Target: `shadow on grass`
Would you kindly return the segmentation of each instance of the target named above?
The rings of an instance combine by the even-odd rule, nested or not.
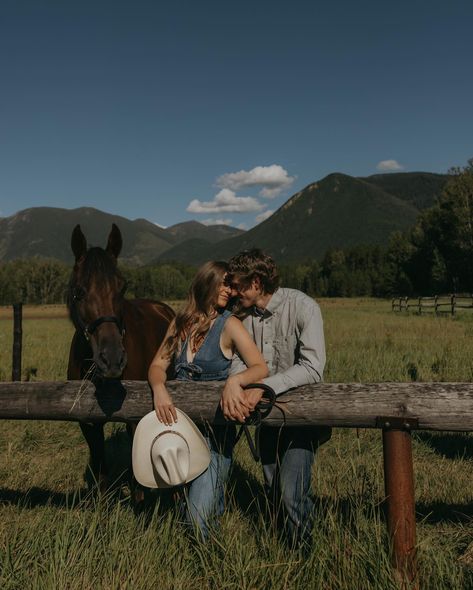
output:
[[[268,500],[265,493],[263,485],[252,475],[243,469],[238,463],[234,463],[231,472],[227,487],[230,492],[230,502],[232,503],[245,514],[253,517],[257,517],[262,514],[266,515],[268,508]]]
[[[83,503],[91,493],[85,488],[69,493],[54,492],[50,490],[38,487],[33,487],[25,492],[6,488],[0,488],[0,505],[17,505],[26,508],[34,508],[40,506],[51,506],[59,508],[74,508]]]
[[[433,450],[443,457],[450,459],[461,459],[473,457],[473,438],[467,434],[449,432],[440,434],[429,432],[415,432],[415,438],[429,446]]]
[[[60,508],[74,508],[82,505],[87,509],[90,501],[93,504],[99,495],[97,489],[97,482],[87,464],[83,474],[84,487],[67,492],[58,492],[39,486],[34,486],[24,491],[0,487],[0,504],[14,504],[28,508],[48,505]],[[106,458],[109,468],[109,487],[103,499],[108,502],[122,501],[127,499],[127,493],[131,488],[131,446],[129,438],[125,430],[116,429],[105,441],[105,450]],[[51,463],[55,460],[52,454]]]
[[[442,502],[435,502],[431,503],[416,503],[416,519],[417,521],[421,520],[426,523],[430,524],[447,523],[457,524],[460,523],[471,523],[473,516],[473,502],[466,504],[453,504]]]

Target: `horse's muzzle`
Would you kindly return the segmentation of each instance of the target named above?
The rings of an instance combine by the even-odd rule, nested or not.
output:
[[[127,357],[126,352],[123,348],[114,351],[104,348],[98,351],[97,357],[94,359],[98,372],[105,378],[115,378],[113,379],[120,378],[127,363]]]

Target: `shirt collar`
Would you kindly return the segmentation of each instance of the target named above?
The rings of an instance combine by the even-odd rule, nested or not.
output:
[[[254,307],[253,306],[254,315],[260,318],[267,317],[273,315],[275,311],[281,303],[283,298],[279,287],[272,295],[265,309]]]

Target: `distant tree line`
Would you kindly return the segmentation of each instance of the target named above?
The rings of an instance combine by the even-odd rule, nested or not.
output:
[[[347,249],[335,249],[328,251],[321,261],[310,260],[288,265],[280,265],[281,285],[297,288],[313,296],[344,297],[360,296],[425,295],[436,293],[473,291],[473,159],[466,167],[450,170],[451,177],[437,203],[422,212],[413,228],[406,232],[396,232],[391,235],[388,247],[361,245]],[[19,301],[33,304],[65,302],[68,281],[71,270],[70,266],[55,260],[32,258],[0,263],[0,304],[5,305]],[[175,263],[135,268],[121,267],[128,282],[128,296],[164,299],[181,299],[185,297],[196,268],[182,263]]]
[[[29,258],[0,263],[0,305],[7,305],[16,302],[32,304],[66,303],[68,283],[71,273],[71,266],[53,259]],[[132,297],[164,299],[184,299],[196,270],[193,266],[175,263],[135,268],[127,267],[119,267],[127,281],[127,296]]]

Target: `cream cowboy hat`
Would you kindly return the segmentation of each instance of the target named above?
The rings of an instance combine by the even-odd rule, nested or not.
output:
[[[210,461],[210,452],[207,444],[203,436],[194,423],[185,413],[176,408],[178,418],[177,422],[169,426],[160,422],[154,410],[144,416],[138,424],[133,438],[132,457],[133,472],[137,481],[144,486],[152,488],[165,488],[184,484],[196,478],[208,468]]]

